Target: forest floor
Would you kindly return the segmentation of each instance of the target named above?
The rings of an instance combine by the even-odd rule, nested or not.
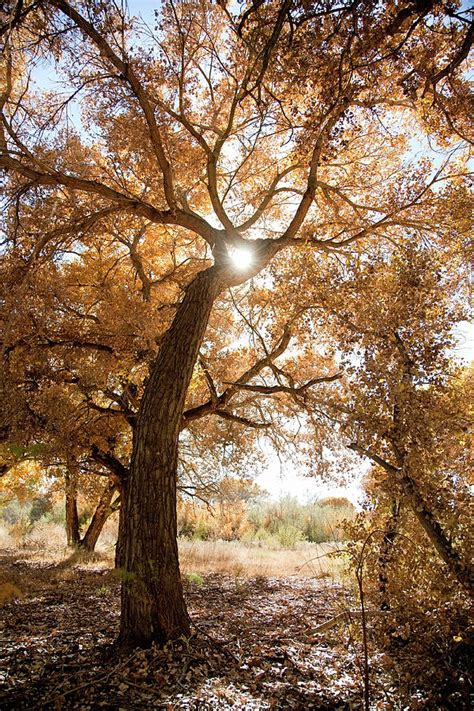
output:
[[[193,622],[193,635],[161,649],[137,650],[132,654],[120,655],[113,644],[118,632],[120,579],[107,561],[84,562],[75,557],[60,561],[37,560],[33,555],[5,552],[0,558],[0,588],[4,596],[0,626],[0,708],[6,711],[26,709],[224,709],[288,709],[362,710],[362,649],[354,630],[359,621],[347,617],[346,611],[355,607],[347,588],[326,578],[273,577],[220,574],[188,575],[185,584],[187,603]],[[421,693],[409,688],[413,669],[388,673],[385,655],[372,653],[370,658],[373,709],[419,709],[468,708],[462,705],[432,704]],[[323,624],[338,616],[338,622],[320,629]]]

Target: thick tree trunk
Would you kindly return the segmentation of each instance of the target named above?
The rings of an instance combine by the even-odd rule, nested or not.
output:
[[[70,547],[76,547],[80,541],[80,531],[77,504],[77,472],[73,467],[69,467],[65,474],[65,513],[66,523],[67,545]]]
[[[113,481],[109,481],[106,485],[99,500],[98,504],[91,520],[84,536],[79,543],[79,548],[90,552],[94,551],[99,537],[108,518],[115,510],[111,505],[112,499],[114,494],[117,490],[117,484]]]
[[[161,644],[190,632],[189,619],[184,600],[178,560],[176,506],[176,488],[178,439],[186,395],[213,304],[219,291],[219,269],[212,267],[200,273],[188,287],[170,328],[164,338],[145,389],[134,432],[133,448],[121,536],[124,543],[124,574],[122,588],[121,627],[119,641],[123,646],[147,646],[154,642]]]

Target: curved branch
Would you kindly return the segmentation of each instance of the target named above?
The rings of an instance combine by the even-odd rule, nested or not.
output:
[[[143,112],[148,128],[151,142],[163,176],[163,184],[166,200],[170,209],[174,211],[177,207],[171,165],[166,155],[160,131],[152,108],[145,90],[129,63],[125,62],[115,53],[106,40],[92,25],[65,0],[49,0],[52,4],[73,21],[79,29],[83,31],[95,45],[103,56],[107,58],[110,62],[119,72],[122,78],[127,82],[136,98]]]
[[[452,74],[453,72],[468,56],[473,43],[474,35],[474,20],[470,25],[459,51],[447,65],[433,76],[428,78],[424,90],[423,97],[430,85],[434,91],[437,84],[442,79]]]
[[[80,178],[55,171],[47,172],[41,172],[25,165],[20,161],[6,154],[0,154],[0,168],[13,171],[29,180],[32,185],[61,186],[100,196],[120,205],[122,210],[127,211],[146,218],[156,224],[166,224],[184,227],[204,238],[213,247],[221,238],[222,232],[212,227],[205,219],[194,213],[189,213],[183,210],[159,210],[149,203],[134,197],[130,197],[104,184],[97,181]]]
[[[277,187],[280,180],[290,173],[302,167],[301,165],[294,165],[287,168],[275,176],[260,204],[256,209],[252,216],[235,228],[239,232],[244,232],[254,225],[262,216],[264,212],[271,202],[273,198],[279,191]]]
[[[259,360],[239,377],[238,380],[231,384],[217,397],[213,396],[207,401],[198,406],[191,408],[183,413],[181,429],[185,429],[189,422],[213,413],[218,409],[225,407],[239,390],[243,384],[248,383],[251,379],[255,377],[266,367],[270,366],[275,359],[285,351],[288,346],[291,339],[291,334],[288,326],[286,326],[280,339],[274,349]]]
[[[96,445],[92,445],[91,450],[91,457],[94,461],[108,469],[116,478],[120,484],[122,483],[127,479],[129,472],[128,468],[124,466],[120,460],[110,453],[106,453],[100,450]]]
[[[299,395],[303,393],[311,387],[318,384],[334,382],[336,380],[342,377],[342,373],[339,372],[330,376],[324,376],[317,378],[313,378],[302,385],[298,387],[287,386],[282,384],[270,386],[264,385],[240,384],[237,389],[258,393],[265,395],[270,395],[282,392],[294,395]]]

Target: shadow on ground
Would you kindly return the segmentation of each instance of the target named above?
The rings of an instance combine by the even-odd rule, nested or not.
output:
[[[113,645],[118,629],[120,580],[102,561],[86,562],[76,556],[56,564],[5,555],[0,560],[1,577],[13,585],[19,595],[4,603],[0,635],[1,650],[0,675],[0,708],[7,710],[47,708],[56,709],[223,709],[228,708],[251,709],[287,708],[302,709],[360,709],[359,670],[354,655],[336,638],[314,638],[313,629],[338,612],[346,599],[342,588],[319,581],[295,578],[252,578],[210,575],[186,584],[187,601],[194,624],[192,639],[171,644],[164,649],[136,650],[132,655],[120,656]]]

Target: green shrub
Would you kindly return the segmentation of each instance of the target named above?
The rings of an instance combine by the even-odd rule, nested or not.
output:
[[[276,532],[276,537],[279,543],[283,548],[290,549],[294,549],[296,545],[304,540],[303,534],[300,528],[292,524],[285,523],[279,526]]]
[[[267,529],[263,528],[258,528],[257,530],[249,529],[245,532],[241,538],[241,541],[245,543],[252,544],[256,543],[260,546],[265,545],[269,546],[275,543],[275,538]]]
[[[197,585],[199,587],[203,585],[204,583],[204,579],[202,575],[196,572],[190,572],[186,574],[186,577],[189,583]]]
[[[198,540],[209,540],[211,532],[210,527],[207,522],[203,520],[199,520],[194,530],[193,535],[193,539]]]
[[[46,514],[52,510],[53,505],[49,496],[38,496],[33,499],[30,510],[29,515],[29,519],[32,524],[44,517]]]

